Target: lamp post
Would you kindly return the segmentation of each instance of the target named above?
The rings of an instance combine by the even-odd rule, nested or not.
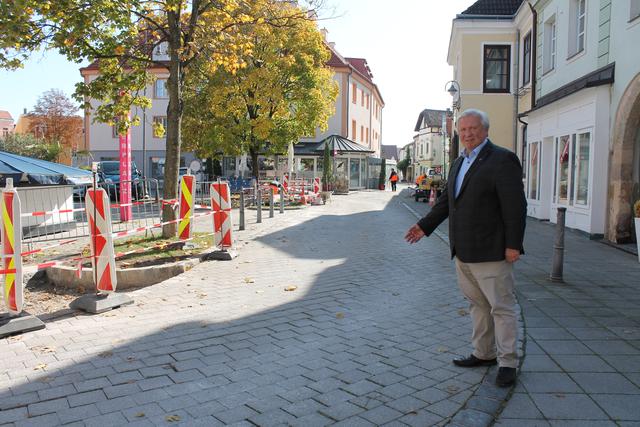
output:
[[[445,89],[452,97],[452,110],[446,110],[451,112],[452,124],[452,131],[449,137],[450,144],[449,145],[449,160],[452,161],[457,155],[457,144],[455,141],[455,131],[456,115],[456,111],[460,109],[461,105],[461,98],[460,87],[459,83],[455,80],[449,80],[445,85]],[[445,116],[445,132],[446,130],[446,114]],[[450,156],[452,152],[454,157]]]

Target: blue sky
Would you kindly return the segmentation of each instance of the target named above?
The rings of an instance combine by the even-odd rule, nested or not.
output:
[[[327,0],[328,7],[319,25],[329,31],[328,40],[336,43],[336,49],[344,56],[366,58],[386,104],[383,113],[383,144],[402,146],[411,141],[415,124],[420,111],[425,108],[443,109],[451,105],[451,98],[445,90],[445,83],[451,79],[452,71],[446,60],[452,18],[472,4],[473,0],[350,0]],[[81,65],[69,62],[63,57],[52,52],[35,54],[22,70],[10,72],[0,69],[0,110],[8,110],[16,121],[24,108],[31,109],[44,91],[54,88],[60,89],[70,96],[80,78],[79,69]]]

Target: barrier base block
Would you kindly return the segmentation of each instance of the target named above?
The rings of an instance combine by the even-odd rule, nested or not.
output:
[[[232,260],[238,256],[237,252],[233,250],[218,250],[207,253],[203,258],[206,261],[214,260],[223,261],[228,261]]]
[[[11,316],[8,314],[0,314],[0,338],[7,336],[14,335],[45,328],[45,324],[37,317],[24,312],[16,316]]]
[[[79,310],[95,314],[101,313],[126,305],[131,304],[135,301],[127,295],[122,293],[111,293],[109,294],[89,294],[78,298],[70,303],[70,308]]]

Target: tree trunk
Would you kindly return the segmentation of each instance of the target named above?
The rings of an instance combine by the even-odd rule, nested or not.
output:
[[[255,179],[258,180],[259,176],[259,163],[258,159],[259,155],[259,151],[258,150],[250,149],[251,162],[252,166],[252,174]]]
[[[166,149],[164,171],[164,199],[169,200],[178,199],[178,177],[181,147],[181,124],[183,109],[182,90],[183,72],[178,52],[181,46],[180,31],[180,17],[179,12],[167,12],[169,28],[169,77],[167,83],[169,102],[167,111]],[[177,216],[173,205],[164,203],[162,211],[162,222],[175,220]],[[177,224],[173,223],[163,227],[163,237],[167,238],[176,236]]]

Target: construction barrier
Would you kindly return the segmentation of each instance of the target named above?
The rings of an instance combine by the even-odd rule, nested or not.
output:
[[[230,191],[228,183],[222,182],[212,183],[210,189],[211,205],[214,212],[213,216],[214,228],[214,244],[224,249],[232,247],[232,221],[231,212]]]
[[[21,234],[22,230],[20,208],[20,200],[18,196],[17,191],[13,186],[11,178],[7,178],[6,186],[2,191],[2,197],[0,203],[0,209],[2,210],[3,224],[1,229],[2,249],[3,271],[4,278],[3,291],[4,301],[9,313],[16,315],[20,314],[23,309],[23,298],[24,290],[22,266],[21,243]]]
[[[191,237],[192,227],[191,215],[193,211],[194,199],[194,193],[196,182],[195,176],[191,175],[183,175],[181,179],[179,201],[180,199],[179,208],[179,218],[178,233],[180,239],[187,239]]]
[[[436,205],[435,204],[436,198],[436,191],[432,188],[430,191],[429,201],[429,205],[432,206]]]
[[[313,187],[313,191],[315,194],[319,194],[320,192],[320,179],[321,178],[317,177],[315,178],[314,179]]]
[[[284,188],[284,192],[287,193],[288,193],[289,187],[289,178],[288,174],[284,174],[282,180],[282,187]]]
[[[86,201],[86,214],[89,221],[90,235],[91,257],[94,274],[94,279],[97,291],[102,292],[115,292],[117,284],[115,259],[111,221],[111,212],[109,206],[109,198],[106,191],[101,188],[92,188],[87,190]]]

